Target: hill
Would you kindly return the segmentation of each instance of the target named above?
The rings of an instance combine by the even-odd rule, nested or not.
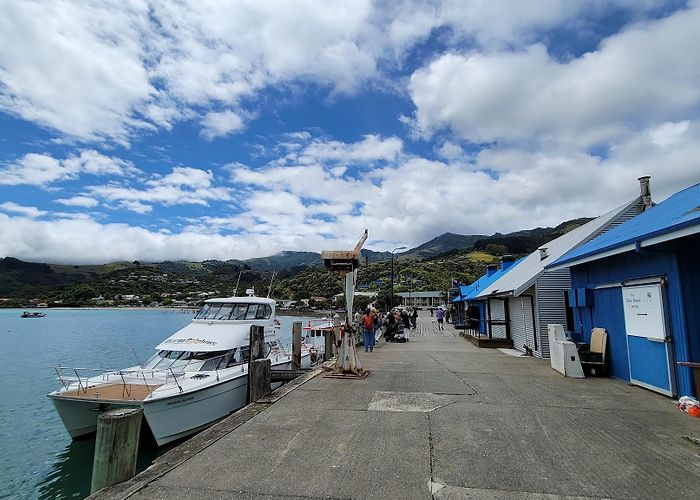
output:
[[[429,241],[405,252],[401,254],[401,258],[425,259],[437,256],[451,250],[466,250],[472,248],[475,242],[487,236],[481,235],[462,235],[447,232]]]

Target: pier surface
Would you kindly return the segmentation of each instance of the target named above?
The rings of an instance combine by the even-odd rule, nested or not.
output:
[[[566,379],[550,368],[548,360],[511,356],[493,349],[478,349],[457,334],[450,324],[442,332],[425,311],[408,344],[388,344],[381,341],[373,353],[360,353],[363,364],[371,373],[365,380],[340,380],[315,376],[271,404],[253,404],[160,458],[153,467],[129,482],[101,493],[98,498],[167,499],[239,498],[246,499],[279,498],[454,499],[659,498],[697,498],[700,481],[700,421],[677,411],[673,400],[612,379],[590,378],[583,380]]]

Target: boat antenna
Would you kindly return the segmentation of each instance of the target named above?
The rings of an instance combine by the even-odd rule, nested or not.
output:
[[[241,267],[239,271],[239,273],[235,287],[234,293],[233,296],[236,297],[239,284],[243,269],[243,267]]]
[[[273,272],[269,286],[268,291],[267,298],[269,298],[271,293],[272,284],[274,279],[276,275],[276,273],[274,270]]]

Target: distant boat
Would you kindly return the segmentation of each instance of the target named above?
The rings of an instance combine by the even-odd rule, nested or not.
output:
[[[48,304],[46,303],[38,303],[36,307],[39,308],[47,308],[48,306]]]
[[[21,318],[38,318],[43,317],[47,314],[40,312],[32,312],[24,311],[21,316]]]

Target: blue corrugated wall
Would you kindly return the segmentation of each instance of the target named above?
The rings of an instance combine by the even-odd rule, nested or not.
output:
[[[677,260],[674,247],[660,248],[665,253],[640,253],[630,252],[593,262],[572,267],[572,288],[592,288],[634,279],[658,276],[665,276],[669,282],[666,291],[668,313],[674,344],[674,361],[685,360],[700,360],[700,339],[698,335],[698,311],[697,306],[700,302],[700,265],[692,255],[698,253],[695,240],[678,240],[676,246],[679,256]],[[625,380],[629,380],[626,337],[621,291],[620,287],[595,289],[593,306],[589,308],[577,307],[574,312],[576,338],[589,343],[592,326],[607,328],[609,336],[608,352],[610,364],[610,375]],[[691,372],[688,368],[677,368],[677,387],[680,395],[693,394]]]
[[[688,332],[688,339],[691,361],[700,362],[700,235],[684,239],[684,244],[680,246],[678,257],[679,270],[682,281],[683,291],[683,298],[685,306],[686,327]],[[686,373],[691,378],[691,368],[684,367],[678,368],[680,374]],[[700,387],[695,387],[695,396],[700,398]]]

